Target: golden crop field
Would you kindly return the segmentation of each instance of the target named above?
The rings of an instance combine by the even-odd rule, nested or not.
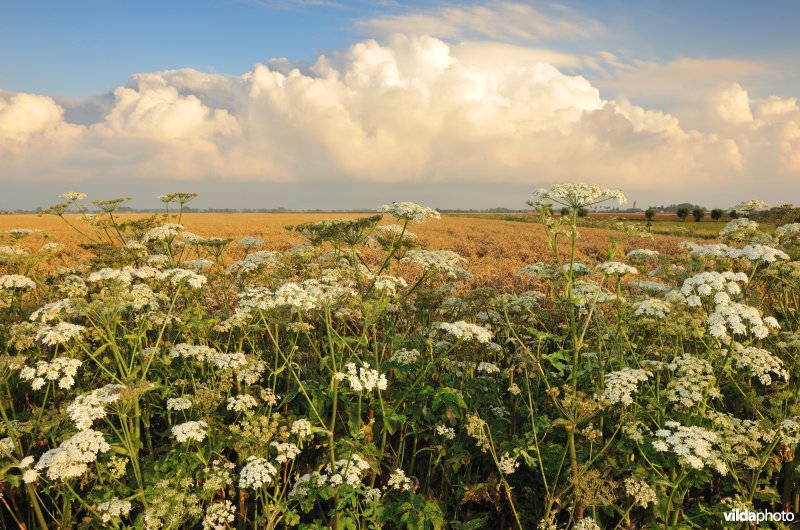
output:
[[[428,249],[452,250],[468,260],[466,268],[476,276],[469,286],[490,286],[500,288],[521,288],[528,280],[516,277],[514,273],[524,265],[541,261],[552,261],[551,253],[548,249],[543,228],[537,223],[451,215],[445,215],[439,220],[430,220],[422,224],[411,224],[410,229]],[[303,241],[298,233],[289,231],[283,227],[313,221],[363,217],[368,214],[326,213],[196,213],[183,215],[181,222],[186,229],[199,235],[238,239],[246,235],[265,240],[264,249],[283,251]],[[596,228],[581,228],[578,243],[578,255],[580,259],[601,260],[614,238],[623,252],[646,246],[673,257],[678,251],[677,243],[687,238],[655,235],[653,240],[632,237],[618,231]],[[77,245],[82,242],[81,236],[61,219],[51,215],[20,214],[0,216],[0,231],[16,228],[41,229],[50,239],[67,245],[63,260],[70,261],[80,257],[81,252]],[[114,216],[119,222],[145,217],[141,214],[120,214]],[[77,215],[66,215],[69,221],[79,227],[86,226]],[[561,247],[566,256],[566,243]]]

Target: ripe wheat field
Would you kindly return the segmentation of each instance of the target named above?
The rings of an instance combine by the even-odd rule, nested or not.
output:
[[[412,231],[427,248],[452,250],[468,260],[469,270],[475,277],[465,286],[472,288],[481,286],[515,290],[524,287],[530,281],[515,275],[516,271],[530,263],[550,260],[552,253],[548,248],[543,228],[539,223],[534,223],[457,215],[444,216],[438,221],[415,225]],[[302,237],[296,232],[286,230],[285,226],[325,220],[365,217],[371,214],[327,213],[191,213],[182,215],[181,223],[189,230],[202,236],[213,236],[237,239],[247,236],[263,239],[265,250],[284,251],[302,242]],[[622,253],[645,245],[667,256],[679,254],[678,242],[693,238],[658,235],[646,241],[615,230],[581,227],[578,242],[578,258],[585,259],[602,260],[614,239]],[[82,241],[81,236],[61,219],[51,215],[13,214],[0,216],[0,232],[15,228],[39,229],[51,239],[67,246],[61,258],[66,265],[85,254],[78,246]],[[119,214],[115,216],[119,222],[147,217],[141,214]],[[84,224],[77,215],[66,215],[67,220],[80,227]],[[567,257],[568,245],[565,240],[560,246],[562,257]]]

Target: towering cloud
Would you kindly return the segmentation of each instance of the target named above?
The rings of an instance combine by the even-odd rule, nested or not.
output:
[[[557,180],[585,179],[633,190],[710,190],[727,181],[745,179],[766,168],[774,173],[774,186],[788,186],[800,171],[800,113],[795,99],[752,100],[740,85],[732,84],[696,103],[712,118],[705,130],[686,130],[674,115],[632,104],[626,99],[607,100],[585,77],[564,74],[556,65],[569,63],[571,57],[505,44],[475,42],[455,46],[433,37],[393,34],[381,43],[369,39],[318,58],[309,68],[292,68],[290,61],[275,61],[234,77],[183,70],[136,74],[128,85],[115,89],[110,109],[95,123],[77,125],[66,121],[64,109],[48,96],[0,92],[0,160],[4,179],[159,178],[283,181],[448,182],[542,183]]]

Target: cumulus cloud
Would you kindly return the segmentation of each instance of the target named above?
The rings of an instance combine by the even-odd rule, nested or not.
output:
[[[0,92],[0,160],[6,169],[0,179],[161,178],[287,182],[435,183],[458,182],[536,186],[559,180],[587,180],[631,190],[711,191],[769,168],[775,188],[789,187],[800,171],[800,113],[796,99],[751,100],[742,86],[731,84],[697,102],[714,118],[704,130],[687,129],[674,114],[639,106],[622,97],[607,100],[587,78],[563,73],[544,52],[495,43],[452,45],[434,37],[394,34],[382,43],[369,39],[319,57],[313,64],[296,69],[288,60],[259,65],[238,77],[179,70],[134,75],[130,83],[114,90],[101,118],[91,123],[70,123],[65,117],[64,108],[47,96]],[[500,45],[511,52],[491,61]]]

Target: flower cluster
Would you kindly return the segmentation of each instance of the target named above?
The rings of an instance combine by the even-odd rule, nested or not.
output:
[[[730,340],[732,335],[746,335],[749,331],[757,338],[762,339],[768,336],[770,327],[779,328],[777,321],[771,317],[762,318],[760,312],[757,308],[738,303],[718,304],[714,310],[708,317],[709,333],[716,338],[726,341]]]
[[[443,250],[434,251],[432,250],[412,250],[407,252],[400,262],[405,263],[412,263],[422,267],[425,271],[429,271],[443,275],[449,278],[456,278],[460,276],[471,276],[460,264],[466,263],[466,259],[451,251]]]
[[[490,343],[493,337],[493,333],[484,327],[474,324],[468,323],[464,321],[458,321],[453,323],[440,323],[436,324],[436,328],[444,331],[453,337],[458,340],[469,342],[473,341],[485,344]]]
[[[179,231],[183,230],[183,225],[175,223],[168,223],[152,228],[141,237],[144,242],[149,242],[158,241],[162,242],[169,241],[175,238]]]
[[[0,289],[15,290],[21,290],[36,289],[36,283],[26,276],[17,274],[8,274],[0,276]]]
[[[683,407],[688,408],[703,401],[706,396],[719,397],[720,393],[716,386],[716,379],[713,372],[713,367],[706,361],[698,357],[686,354],[675,358],[668,366],[675,376],[669,383],[667,387],[667,397],[670,401]]]
[[[219,502],[209,505],[203,519],[203,530],[226,530],[233,527],[235,519],[236,508],[229,499],[223,502]]]
[[[358,368],[355,363],[348,363],[345,365],[346,373],[342,372],[335,373],[335,377],[338,381],[347,380],[352,390],[359,392],[371,392],[376,389],[383,390],[387,390],[387,380],[385,375],[372,368],[368,363],[365,362]]]
[[[643,508],[647,508],[651,503],[656,505],[657,501],[657,496],[655,490],[648,484],[644,481],[636,480],[631,477],[625,478],[625,489],[627,494],[634,499],[634,502]]]
[[[579,208],[586,207],[607,201],[612,200],[616,201],[620,204],[627,202],[627,198],[622,191],[605,188],[592,184],[578,183],[580,184],[555,184],[549,189],[540,188],[535,193],[535,197],[538,202],[551,202],[573,208]]]
[[[99,453],[105,453],[111,449],[110,445],[106,442],[103,433],[89,429],[80,431],[54,449],[49,450],[41,456],[35,467],[36,471],[44,471],[50,480],[65,480],[79,477],[88,471],[88,465],[96,460]]]
[[[686,303],[693,307],[700,306],[702,302],[701,297],[709,297],[713,295],[716,304],[729,303],[731,298],[727,295],[738,295],[741,291],[740,283],[747,283],[748,279],[747,274],[740,272],[736,273],[727,271],[722,272],[708,271],[693,276],[684,280],[683,284],[681,288],[681,292],[686,298]]]
[[[384,205],[378,208],[376,212],[383,213],[387,213],[398,219],[402,219],[410,221],[414,221],[421,223],[428,219],[440,219],[439,212],[431,208],[422,206],[412,202],[395,202],[395,203]]]
[[[652,442],[653,449],[660,452],[670,452],[678,456],[679,463],[699,470],[709,467],[724,475],[728,473],[728,466],[723,460],[719,448],[719,436],[712,431],[696,426],[686,426],[674,421],[666,421],[664,429],[657,430],[655,434],[657,439]]]
[[[240,473],[240,478],[238,484],[240,488],[247,488],[258,489],[271,483],[277,475],[278,471],[276,467],[267,460],[259,457],[249,456],[245,464]]]
[[[80,430],[90,429],[95,420],[104,418],[106,415],[105,406],[117,401],[125,389],[124,385],[113,384],[109,384],[88,394],[78,396],[67,408],[67,412],[70,418]]]
[[[208,426],[207,422],[201,420],[199,421],[189,421],[172,427],[171,431],[177,441],[181,443],[191,440],[201,442],[206,438]]]
[[[671,308],[670,304],[660,299],[649,298],[636,302],[632,305],[635,316],[641,316],[652,317],[660,319],[664,319],[671,312]]]
[[[390,489],[393,489],[399,491],[411,491],[411,481],[406,475],[404,470],[398,468],[392,471],[388,480],[387,485]]]
[[[120,499],[116,497],[108,501],[103,502],[97,505],[97,510],[101,515],[103,522],[107,523],[114,519],[118,519],[128,515],[132,508],[132,505],[130,501]]]
[[[638,274],[638,270],[636,268],[620,262],[605,262],[597,265],[597,269],[610,276],[622,276],[628,274]]]
[[[649,371],[641,369],[625,368],[618,371],[607,373],[605,376],[605,397],[612,403],[621,403],[627,406],[633,404],[633,395],[636,391],[639,383],[646,382],[651,375]]]
[[[767,386],[771,385],[773,381],[773,376],[788,382],[789,377],[788,373],[783,366],[783,361],[766,350],[756,347],[743,347],[737,344],[734,349],[734,363],[737,368],[744,368],[749,370],[752,376],[758,379],[762,384]]]
[[[59,387],[63,389],[71,388],[75,382],[74,378],[77,373],[77,369],[81,366],[82,361],[76,359],[64,357],[58,357],[49,362],[45,361],[38,361],[35,368],[31,367],[23,367],[19,373],[20,379],[31,382],[31,387],[35,390],[39,390],[45,385],[46,381],[59,381]]]

